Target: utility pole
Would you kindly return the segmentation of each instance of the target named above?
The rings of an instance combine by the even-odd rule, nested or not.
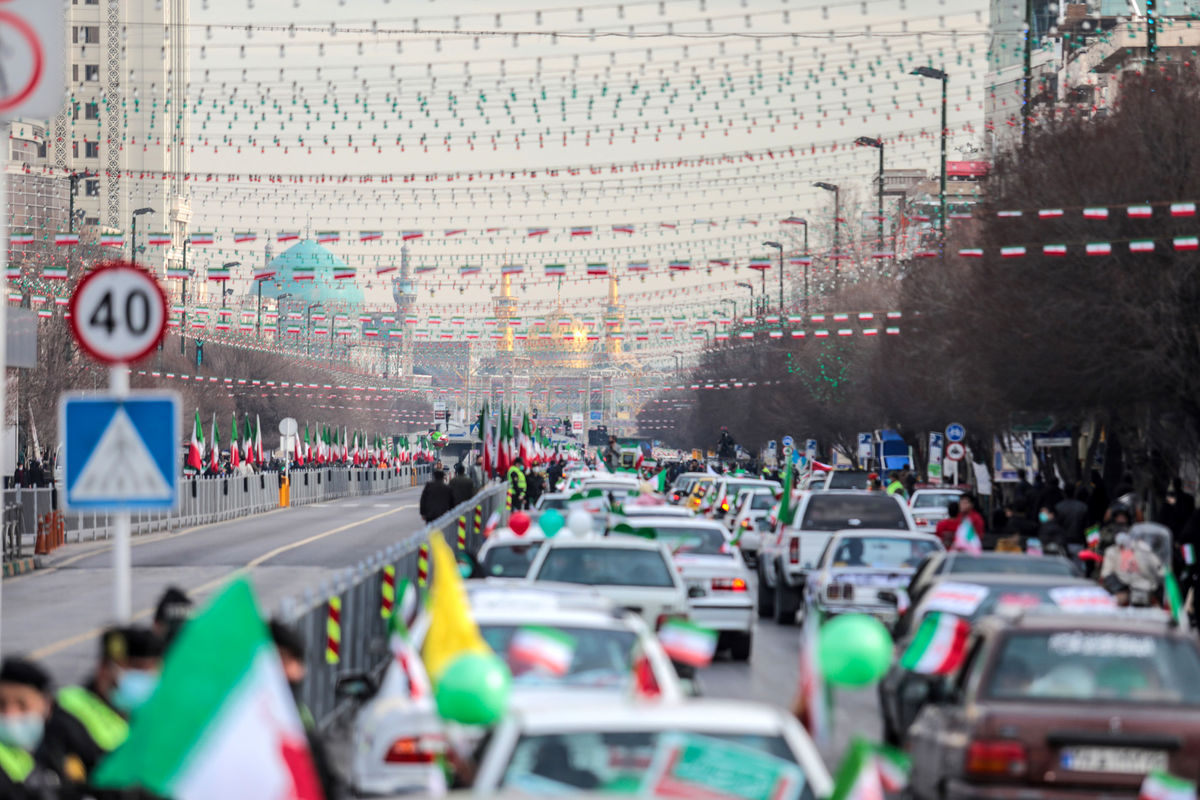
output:
[[[1028,142],[1029,121],[1032,111],[1032,58],[1033,36],[1033,0],[1025,0],[1025,30],[1023,60],[1023,89],[1022,120],[1022,148],[1026,147]],[[943,119],[943,128],[945,123]]]

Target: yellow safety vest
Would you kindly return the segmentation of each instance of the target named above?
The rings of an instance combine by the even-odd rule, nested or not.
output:
[[[106,752],[113,750],[125,741],[128,734],[128,724],[126,720],[99,697],[89,690],[80,686],[71,686],[62,688],[57,694],[56,699],[60,707],[81,722],[95,743]]]
[[[520,491],[524,491],[526,487],[526,480],[523,472],[517,467],[511,467],[508,473],[508,480],[514,489],[519,489]]]
[[[35,763],[32,755],[25,750],[0,744],[0,770],[15,784],[23,784],[33,770]]]
[[[902,483],[898,481],[893,481],[886,487],[886,493],[889,495],[894,495],[898,493],[903,497],[907,497],[907,494]]]

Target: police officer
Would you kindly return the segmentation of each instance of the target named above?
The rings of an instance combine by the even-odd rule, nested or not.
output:
[[[902,482],[900,481],[898,472],[892,470],[889,474],[890,481],[886,489],[887,495],[899,495],[902,500],[907,500],[908,494]]]
[[[110,628],[101,636],[98,666],[91,679],[84,686],[70,686],[59,689],[46,731],[48,737],[79,757],[88,775],[102,757],[119,746],[128,735],[128,717],[148,699],[156,687],[164,649],[161,638],[147,627],[130,626]]]
[[[519,463],[511,466],[506,475],[513,497],[512,508],[515,510],[524,508],[524,504],[526,493],[526,480],[525,475]]]
[[[7,658],[0,666],[0,797],[25,798],[60,797],[63,784],[80,782],[84,779],[83,765],[78,757],[68,752],[61,743],[45,735],[45,729],[53,708],[49,675],[34,662],[20,658]]]

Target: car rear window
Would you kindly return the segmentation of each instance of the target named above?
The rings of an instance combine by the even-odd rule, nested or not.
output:
[[[532,542],[527,544],[513,545],[499,545],[491,548],[485,553],[480,565],[485,575],[490,576],[508,578],[520,578],[526,575],[542,542]]]
[[[493,652],[505,657],[509,664],[515,687],[550,686],[569,686],[620,690],[630,684],[633,655],[639,640],[633,631],[619,629],[572,626],[533,627],[528,629],[562,644],[569,655],[565,672],[544,668],[537,658],[530,658],[530,653],[518,643],[517,647],[512,646],[514,636],[523,625],[480,624],[480,633]]]
[[[809,498],[801,528],[806,530],[835,531],[850,528],[867,528],[897,530],[908,530],[909,526],[901,507],[892,497],[883,494],[843,495],[814,494]]]
[[[535,579],[539,581],[553,581],[589,585],[664,587],[674,586],[671,569],[658,550],[608,547],[559,547],[548,552]]]
[[[869,484],[869,473],[864,472],[844,471],[834,471],[831,475],[826,488],[833,489],[855,489],[864,490],[868,488]]]
[[[532,794],[573,794],[572,789],[615,795],[637,795],[655,759],[661,740],[673,733],[694,733],[682,731],[571,731],[564,733],[522,736],[516,744],[502,780],[503,786]],[[781,735],[732,734],[703,731],[702,736],[747,747],[795,765],[797,759]],[[800,800],[811,800],[815,797],[807,782],[796,797]]]
[[[568,507],[567,497],[548,497],[544,496],[538,499],[536,506],[536,510],[546,510],[553,509],[562,510]]]
[[[935,542],[904,537],[882,537],[854,536],[841,539],[832,555],[834,567],[857,567],[881,569],[890,569],[915,568],[923,557],[939,548]]]
[[[770,510],[777,502],[773,495],[762,493],[757,493],[752,496],[750,510]]]
[[[719,530],[705,527],[688,528],[671,526],[672,527],[654,527],[656,539],[665,543],[673,553],[684,555],[714,555],[733,556],[732,548],[728,544],[723,533]]]
[[[937,508],[946,509],[951,502],[955,502],[959,499],[960,495],[948,493],[923,493],[919,492],[914,496],[912,504],[913,508]]]
[[[1051,700],[1148,703],[1200,705],[1200,656],[1194,643],[1151,633],[1139,633],[1066,630],[1054,632],[1014,633],[1005,637],[986,682],[985,696],[1007,700]]]
[[[1069,577],[1077,575],[1070,562],[1062,558],[1029,556],[1021,554],[1012,556],[996,554],[984,556],[974,556],[959,554],[954,554],[946,558],[939,572],[944,573],[1009,574],[1023,574],[1046,575]]]

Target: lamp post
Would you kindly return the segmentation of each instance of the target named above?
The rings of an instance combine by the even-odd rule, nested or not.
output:
[[[947,96],[948,74],[942,69],[938,69],[927,66],[922,66],[913,70],[910,74],[920,77],[941,81],[941,123],[940,156],[939,217],[939,229],[942,240],[942,249],[944,254],[945,242],[946,207],[947,167]]]
[[[312,336],[311,321],[311,313],[314,308],[324,308],[321,302],[308,304],[306,312],[306,357],[311,357],[311,340]]]
[[[182,304],[180,339],[181,355],[185,353],[185,347],[187,324],[187,319],[186,315],[187,307],[187,299],[188,279],[190,274],[187,269],[187,257],[188,247],[190,243],[190,237],[185,237],[183,241],[182,266],[183,277],[182,294],[181,298]]]
[[[811,258],[809,250],[808,227],[807,220],[793,216],[790,216],[784,221],[790,224],[798,224],[803,226],[804,230],[804,257],[810,262],[804,265],[804,301],[805,305],[804,310],[806,315],[808,313],[809,279],[809,271],[811,264]]]
[[[777,249],[778,253],[779,279],[779,314],[783,314],[784,301],[783,297],[784,291],[783,260],[783,244],[775,241],[764,241],[763,245]]]
[[[142,215],[155,213],[154,208],[145,207],[136,209],[132,213],[131,238],[131,243],[130,260],[133,261],[136,257],[136,240],[137,218]]]
[[[884,219],[883,200],[884,160],[885,146],[882,138],[861,136],[855,140],[855,145],[876,148],[879,152],[879,167],[877,191],[877,207],[878,239],[877,252],[883,252],[884,232]]]
[[[839,279],[840,249],[840,186],[826,182],[816,182],[812,186],[833,192],[835,200],[834,217],[833,256],[834,266],[834,289],[838,287]]]
[[[752,285],[748,282],[741,281],[734,284],[738,287],[745,288],[749,290],[750,294],[750,305],[752,309],[754,305],[754,290]]]
[[[721,298],[720,301],[722,304],[727,303],[731,303],[733,308],[732,317],[734,320],[735,325],[737,321],[737,304],[735,300],[728,298]]]

